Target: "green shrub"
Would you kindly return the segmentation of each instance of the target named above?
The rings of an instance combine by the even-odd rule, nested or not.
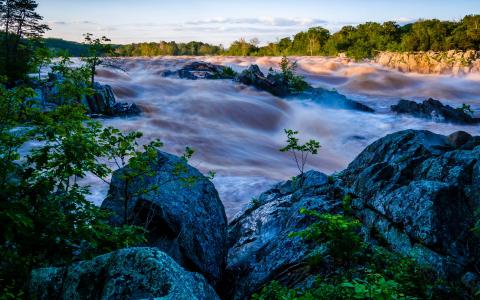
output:
[[[304,209],[300,209],[301,213],[315,218],[315,222],[302,231],[291,233],[289,237],[300,237],[307,240],[311,240],[320,243],[325,243],[328,245],[330,254],[334,257],[344,262],[348,262],[353,258],[354,254],[360,250],[363,246],[363,244],[357,232],[357,231],[360,226],[360,222],[356,219],[348,218],[342,215],[338,215],[326,213],[321,213],[314,211]]]

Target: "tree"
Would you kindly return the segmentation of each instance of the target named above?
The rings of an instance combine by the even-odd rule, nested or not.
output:
[[[7,76],[9,81],[12,82],[25,76],[28,70],[28,64],[31,54],[31,47],[29,43],[31,40],[40,38],[50,28],[45,24],[40,23],[43,18],[35,11],[38,5],[37,1],[31,0],[5,0],[0,3],[0,22],[3,26],[2,55],[3,59],[1,67],[1,73]]]
[[[309,154],[314,155],[318,154],[318,150],[320,146],[319,142],[312,139],[303,145],[299,144],[299,140],[296,136],[298,133],[298,131],[294,131],[290,129],[284,129],[284,131],[287,136],[287,145],[279,150],[282,152],[292,152],[297,167],[300,173],[300,177],[303,178],[304,168],[308,159]]]
[[[94,83],[96,71],[96,67],[102,63],[101,57],[107,54],[112,52],[111,45],[105,43],[112,41],[103,35],[101,38],[95,37],[90,33],[86,33],[84,36],[85,44],[89,46],[89,55],[82,58],[88,67],[90,71],[90,83],[92,88],[94,87]]]

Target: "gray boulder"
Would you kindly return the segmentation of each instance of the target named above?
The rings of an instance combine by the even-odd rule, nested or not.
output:
[[[375,229],[394,250],[403,254],[412,256],[421,262],[435,267],[441,277],[454,278],[473,267],[479,257],[480,242],[471,232],[475,219],[475,211],[480,208],[480,143],[475,148],[468,150],[462,147],[470,141],[463,141],[459,145],[452,142],[451,138],[426,131],[406,130],[389,135],[368,146],[349,166],[341,175],[344,182],[358,198],[354,203],[355,212],[369,229]]]
[[[230,299],[245,299],[254,292],[259,290],[264,284],[272,280],[277,280],[288,286],[294,286],[300,284],[309,278],[309,271],[310,267],[307,262],[312,251],[326,251],[325,247],[302,239],[289,237],[289,233],[305,229],[313,220],[309,217],[304,215],[299,212],[301,208],[312,209],[322,212],[336,213],[341,211],[341,201],[337,200],[342,191],[329,183],[326,174],[309,170],[295,185],[292,181],[280,183],[264,193],[245,210],[236,216],[229,225],[229,247],[227,271],[228,275],[225,283],[222,285],[226,287],[223,293]],[[302,186],[298,186],[299,181],[303,181]]]
[[[128,223],[146,226],[149,231],[148,246],[156,247],[167,253],[188,270],[201,273],[214,285],[221,277],[226,261],[227,220],[223,205],[213,184],[196,169],[186,164],[184,159],[159,151],[156,158],[151,160],[151,168],[154,174],[147,174],[135,177],[127,187],[128,193],[131,197],[126,206],[126,212],[124,199],[125,183],[121,176],[126,169],[121,169],[114,172],[107,197],[101,206],[114,212],[113,222],[119,225],[123,224],[126,218]]]
[[[480,123],[480,118],[475,118],[461,110],[452,107],[448,105],[444,105],[439,101],[431,98],[419,103],[408,100],[400,100],[397,105],[391,106],[392,111],[402,114],[408,114],[414,116],[414,117],[431,119],[435,121],[440,121],[464,124],[471,124]]]
[[[54,299],[143,299],[183,299],[188,300],[193,299],[204,300],[219,299],[215,291],[200,274],[186,271],[167,255],[155,248],[127,248],[97,257],[88,261],[77,262],[65,267],[36,269],[32,271],[28,287],[29,298],[41,300]]]

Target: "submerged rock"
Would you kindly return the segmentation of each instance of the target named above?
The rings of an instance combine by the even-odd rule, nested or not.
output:
[[[302,99],[307,99],[313,101],[318,104],[324,106],[331,108],[340,109],[347,109],[360,111],[367,112],[375,112],[375,110],[366,105],[361,103],[357,101],[351,100],[336,91],[332,91],[320,88],[312,88],[300,93],[292,96],[293,98]]]
[[[195,80],[200,79],[232,79],[236,74],[230,68],[223,66],[205,62],[200,61],[196,61],[183,66],[180,70],[176,71],[167,71],[163,72],[163,76],[167,77],[170,76],[178,76],[178,78]]]
[[[420,118],[433,119],[431,120],[438,121],[449,122],[463,124],[473,124],[480,123],[480,118],[475,118],[460,109],[455,109],[448,105],[443,105],[440,101],[429,98],[422,103],[418,103],[408,100],[400,100],[397,105],[391,106],[392,111],[402,114],[408,114]]]
[[[151,162],[152,173],[135,177],[127,186],[128,194],[132,196],[127,205],[126,214],[124,197],[125,185],[122,175],[125,169],[116,170],[113,174],[107,198],[102,202],[102,207],[113,211],[115,215],[112,221],[119,225],[124,223],[126,217],[128,223],[143,225],[147,223],[149,232],[148,241],[149,246],[156,247],[167,253],[186,269],[203,274],[208,280],[214,284],[221,278],[226,261],[227,250],[226,246],[227,230],[227,221],[223,205],[212,182],[205,177],[196,169],[186,164],[181,158],[159,151],[157,155]],[[177,174],[181,167],[181,174]]]
[[[127,248],[97,257],[91,260],[78,262],[65,267],[36,269],[32,271],[28,287],[28,292],[31,299],[43,300],[52,299],[141,299],[196,299],[200,300],[219,299],[215,291],[200,274],[186,271],[167,255],[155,248]]]

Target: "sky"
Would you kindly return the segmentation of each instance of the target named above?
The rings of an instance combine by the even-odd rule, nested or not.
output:
[[[183,42],[194,40],[227,46],[233,41],[241,37],[248,39],[256,37],[264,44],[285,37],[314,26],[322,26],[334,32],[345,25],[354,25],[367,21],[382,22],[392,20],[402,24],[422,18],[435,18],[443,20],[458,20],[469,14],[480,14],[480,0],[328,0],[199,0],[39,0],[38,11],[52,30],[47,33],[46,37],[56,37],[74,41],[81,41],[83,33],[89,32],[99,36],[104,35],[112,39],[113,43],[122,44],[136,42],[153,42],[161,40]]]

